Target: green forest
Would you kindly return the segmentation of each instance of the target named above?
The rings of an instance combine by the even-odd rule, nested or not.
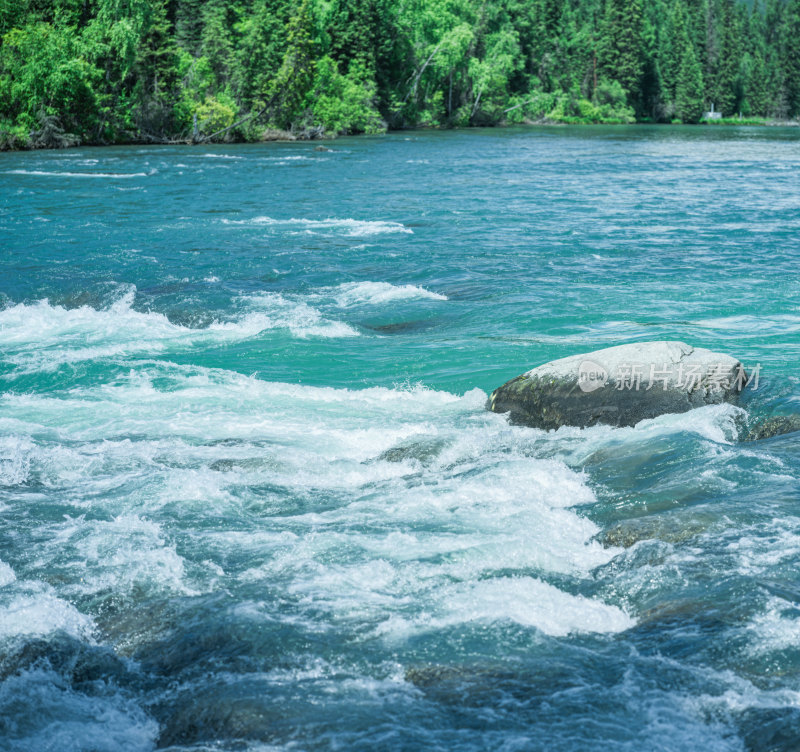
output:
[[[568,123],[699,122],[712,105],[723,117],[789,119],[800,116],[800,0],[523,0],[45,0],[0,0],[0,148],[141,142],[262,140],[273,138],[309,138],[419,127],[463,127],[551,121]]]

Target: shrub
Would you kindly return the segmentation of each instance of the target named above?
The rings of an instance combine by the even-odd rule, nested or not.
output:
[[[231,98],[222,93],[216,98],[208,95],[204,101],[195,107],[194,113],[197,117],[199,132],[206,134],[211,134],[231,126],[234,122],[236,115],[236,107]]]
[[[317,62],[315,81],[308,99],[307,106],[311,114],[311,126],[323,126],[326,132],[333,134],[364,133],[376,133],[384,131],[386,126],[376,108],[376,85],[359,60],[351,62],[350,69],[345,76],[339,72],[337,63],[326,55]]]
[[[31,144],[30,133],[30,128],[4,120],[0,122],[0,151],[6,150],[25,149],[30,148]]]

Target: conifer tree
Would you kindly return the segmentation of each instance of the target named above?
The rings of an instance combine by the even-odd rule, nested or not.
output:
[[[267,98],[274,120],[280,127],[288,129],[302,118],[301,106],[313,83],[315,58],[314,23],[311,8],[310,0],[303,0],[287,26],[287,46],[281,66],[274,79],[270,82]]]
[[[152,13],[148,29],[142,41],[135,69],[137,87],[135,99],[138,103],[135,115],[141,129],[150,135],[157,133],[163,135],[168,133],[172,125],[171,108],[171,101],[177,81],[177,52],[169,20],[166,0],[155,0],[152,4]]]
[[[644,63],[643,19],[642,0],[607,0],[600,45],[600,57],[605,75],[609,78],[620,82],[628,95],[629,102],[637,102],[640,94]]]
[[[746,36],[748,47],[745,58],[746,66],[746,72],[744,90],[744,104],[743,108],[748,115],[766,116],[768,109],[768,100],[769,82],[767,74],[765,56],[765,37],[764,18],[758,3],[755,3],[749,18]]]
[[[739,77],[741,62],[740,35],[738,24],[738,17],[732,0],[722,0],[720,18],[721,31],[720,38],[720,45],[715,92],[716,104],[717,108],[723,115],[728,116],[734,114],[738,99],[737,90],[740,86]]]
[[[229,3],[224,0],[209,0],[203,10],[203,23],[199,53],[207,59],[216,79],[219,88],[224,88],[230,80],[231,70],[234,54],[231,27],[228,18],[228,7]]]
[[[684,49],[679,70],[676,88],[676,97],[675,106],[678,117],[685,123],[698,123],[704,110],[704,89],[702,71],[695,52],[694,47],[691,43],[687,43]]]
[[[681,60],[681,52],[680,45],[685,44],[689,37],[686,27],[686,12],[682,0],[673,0],[662,30],[659,54],[659,67],[662,83],[662,93],[667,102],[674,103]]]
[[[784,24],[782,51],[782,66],[785,79],[786,98],[789,116],[796,117],[800,114],[800,0],[791,0],[786,9],[786,18]]]
[[[269,83],[281,65],[284,50],[286,31],[284,9],[278,0],[256,0],[251,11],[240,25],[241,37],[235,55],[235,68],[234,83],[240,99],[248,106],[252,106],[267,91]]]
[[[177,0],[175,16],[175,41],[179,46],[192,54],[198,54],[202,38],[205,0]]]

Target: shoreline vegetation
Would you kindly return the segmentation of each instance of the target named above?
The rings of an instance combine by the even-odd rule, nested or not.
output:
[[[116,144],[223,143],[327,138],[401,130],[523,125],[674,123],[721,125],[796,125],[800,114],[800,0],[401,0],[104,0],[0,0],[0,150]]]
[[[278,142],[329,142],[342,137],[359,137],[367,134],[361,133],[295,132],[270,129],[265,129],[260,138],[252,139],[229,137],[222,139],[167,138],[163,139],[144,138],[109,142],[84,142],[70,134],[58,133],[55,141],[8,145],[0,143],[0,151],[24,151],[89,147],[148,145],[171,145],[175,146],[248,144]],[[480,127],[503,129],[517,127],[568,127],[572,126],[645,125],[656,127],[687,125],[679,121],[671,123],[656,123],[645,121],[624,122],[619,120],[591,120],[574,117],[561,120],[542,119],[537,121],[524,121],[520,123],[499,123],[489,126],[419,126],[392,130],[386,129],[368,134],[374,136],[389,133],[407,133],[431,131],[466,131]],[[758,118],[721,118],[712,120],[702,120],[692,127],[710,126],[769,127],[799,127],[800,122],[793,120],[770,120]],[[321,151],[331,151],[321,143],[316,148]]]

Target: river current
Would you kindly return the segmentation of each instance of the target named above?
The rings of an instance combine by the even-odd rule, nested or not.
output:
[[[800,133],[799,129],[631,126],[420,132],[336,140],[323,152],[312,143],[183,147],[122,147],[0,154],[0,748],[12,751],[279,750],[797,750],[800,738],[800,433],[740,442],[743,425],[767,414],[798,412],[800,351]],[[510,378],[548,360],[622,343],[673,339],[731,354],[762,370],[760,384],[744,407],[711,406],[622,428],[535,430],[485,411],[486,394]]]

